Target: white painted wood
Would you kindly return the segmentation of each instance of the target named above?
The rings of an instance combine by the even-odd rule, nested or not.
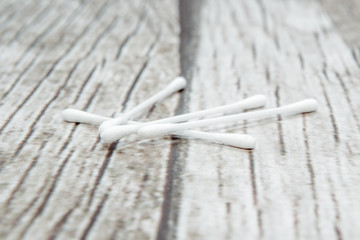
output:
[[[359,210],[360,204],[357,184],[359,180],[357,159],[359,155],[348,149],[360,149],[356,142],[359,138],[358,117],[359,98],[355,95],[359,90],[359,69],[348,48],[319,4],[311,1],[229,1],[224,2],[206,1],[202,7],[200,26],[199,50],[197,56],[189,107],[191,111],[237,100],[240,97],[264,93],[269,99],[269,106],[274,107],[310,97],[316,97],[320,104],[318,113],[276,121],[266,121],[260,125],[252,124],[245,128],[232,127],[234,132],[244,132],[257,137],[257,150],[249,152],[198,142],[190,142],[183,175],[183,187],[177,234],[179,239],[354,239],[360,238],[359,222],[355,220]]]
[[[5,80],[2,80],[1,101],[1,150],[0,239],[46,239],[50,238],[69,239],[107,239],[111,238],[132,239],[148,239],[156,235],[160,212],[170,142],[166,140],[151,142],[112,145],[105,146],[97,142],[97,129],[90,126],[65,123],[60,118],[60,111],[71,106],[105,115],[111,115],[115,112],[135,106],[158,91],[179,73],[177,9],[177,3],[130,1],[86,1],[82,2],[64,1],[32,1],[31,6],[54,5],[45,14],[44,19],[33,26],[27,26],[19,40],[6,43],[18,29],[9,25],[9,34],[2,37],[2,63],[7,63]],[[178,98],[178,93],[152,110],[150,118],[155,119],[158,115],[167,116],[173,114]],[[22,28],[31,20],[25,16],[21,21],[10,22]],[[21,6],[20,1],[16,7],[25,13],[27,5]],[[156,5],[166,11],[158,15]],[[55,21],[52,28],[42,32]],[[37,17],[35,11],[30,17]]]
[[[360,28],[353,1],[322,0],[218,1],[140,1],[110,0],[106,1],[13,0],[0,2],[0,239],[327,239],[359,239],[360,234],[358,217],[360,213],[359,175],[360,133],[359,110],[360,73],[358,45],[356,29]],[[189,79],[189,86],[183,93],[174,95],[145,114],[141,120],[149,121],[182,113],[228,104],[255,94],[265,94],[269,100],[268,107],[274,107],[314,97],[319,101],[319,112],[282,119],[278,117],[267,121],[207,127],[201,130],[250,134],[257,139],[257,150],[249,151],[219,145],[205,141],[167,138],[142,141],[133,136],[116,144],[106,145],[99,142],[97,128],[89,125],[75,125],[61,121],[60,113],[64,108],[73,107],[106,116],[134,107],[157,92],[180,73]],[[340,6],[337,12],[333,2]]]

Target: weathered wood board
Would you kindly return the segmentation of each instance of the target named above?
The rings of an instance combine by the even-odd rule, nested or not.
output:
[[[359,99],[360,85],[360,26],[356,9],[360,9],[359,1],[322,0],[220,1],[109,0],[105,1],[9,0],[0,3],[0,239],[360,239],[360,223],[357,219],[360,213],[360,142]],[[268,107],[280,106],[310,97],[319,101],[319,112],[286,118],[279,117],[259,122],[241,122],[236,124],[203,128],[209,131],[248,133],[257,138],[257,147],[253,152],[202,141],[166,137],[153,140],[140,140],[135,135],[113,144],[100,143],[96,126],[65,123],[59,115],[64,108],[72,107],[108,116],[130,109],[158,91],[179,74],[188,79],[188,88],[158,104],[141,117],[145,121],[234,102],[257,93],[268,96]]]

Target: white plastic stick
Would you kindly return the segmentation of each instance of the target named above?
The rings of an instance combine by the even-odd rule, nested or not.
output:
[[[167,123],[176,123],[186,121],[197,118],[212,116],[237,113],[242,110],[246,110],[255,108],[262,107],[266,104],[266,99],[264,95],[256,95],[235,103],[221,106],[213,108],[190,113],[179,115],[150,122],[142,123],[136,122],[129,122],[127,123],[134,124],[138,123],[137,128],[150,124]],[[64,121],[71,122],[84,123],[88,124],[99,125],[105,121],[113,119],[114,118],[106,117],[71,108],[68,108],[62,111],[62,117]],[[133,132],[136,133],[137,129]],[[143,124],[145,125],[139,125]]]
[[[192,119],[211,116],[222,115],[237,113],[241,111],[246,110],[257,108],[265,106],[266,102],[266,97],[263,95],[256,95],[234,103],[220,106],[216,107],[195,112],[179,115],[150,122],[143,124],[168,123],[175,123],[187,121]]]
[[[226,116],[189,122],[176,124],[154,124],[145,126],[141,128],[137,131],[137,134],[143,137],[148,138],[154,138],[163,136],[175,132],[179,132],[194,128],[213,125],[252,119],[262,119],[267,118],[271,116],[280,114],[283,115],[290,115],[303,113],[316,111],[318,104],[316,100],[312,99],[307,99],[302,101],[276,108],[262,110]]]
[[[252,136],[243,134],[223,133],[211,133],[199,131],[191,130],[184,130],[186,131],[172,133],[175,135],[182,136],[180,137],[196,138],[209,141],[218,143],[235,147],[247,149],[251,149],[255,148],[256,142]],[[108,129],[102,136],[101,140],[105,143],[110,143],[119,139],[119,138],[116,132],[117,126]],[[137,125],[127,125],[128,129],[131,129]]]
[[[126,122],[130,119],[136,116],[156,103],[162,100],[172,94],[186,87],[186,81],[184,77],[177,77],[166,87],[159,92],[143,102],[134,108],[126,112],[119,117],[105,121],[100,125],[99,129],[100,133],[104,128],[121,124]]]
[[[238,111],[249,109],[261,107],[265,105],[266,99],[264,95],[256,95],[235,103],[231,104],[217,107],[205,110],[184,114],[149,122],[134,124],[136,125],[125,125],[113,126],[103,129],[100,133],[101,137],[104,142],[112,142],[120,139],[131,134],[136,133],[141,128],[148,125],[154,124],[173,123],[177,123],[187,121],[196,118],[205,117],[222,114],[226,114],[240,112]]]
[[[209,141],[218,143],[230,146],[247,149],[254,149],[256,145],[256,141],[255,140],[252,136],[244,134],[224,133],[211,133],[199,131],[189,130],[185,130],[187,131],[173,133],[177,135],[184,137],[196,138]]]

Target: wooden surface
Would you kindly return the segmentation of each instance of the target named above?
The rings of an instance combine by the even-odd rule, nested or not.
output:
[[[0,239],[327,239],[360,239],[360,233],[360,163],[360,99],[360,46],[359,1],[355,0],[218,1],[112,0],[103,1],[9,0],[0,3]],[[273,107],[312,97],[320,103],[319,112],[284,119],[276,118],[260,122],[242,122],[232,125],[213,127],[205,130],[247,133],[257,138],[258,146],[253,152],[219,145],[203,141],[169,138],[142,141],[133,136],[107,146],[98,141],[97,127],[66,123],[61,120],[60,113],[64,108],[73,107],[108,116],[131,108],[158,91],[176,76],[182,74],[189,80],[186,90],[171,97],[145,114],[143,121],[225,104],[256,94],[265,94],[268,98],[268,106]]]

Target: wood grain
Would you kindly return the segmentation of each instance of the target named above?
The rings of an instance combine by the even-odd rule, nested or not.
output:
[[[357,1],[322,0],[220,1],[108,0],[104,1],[11,0],[0,3],[0,239],[283,239],[360,239],[360,225],[357,218],[360,213],[359,174],[360,138],[359,93],[360,63],[358,31]],[[184,75],[188,81],[187,89],[150,109],[141,119],[150,120],[230,103],[255,94],[265,94],[268,98],[268,107],[276,107],[310,97],[316,98],[320,105],[318,113],[285,118],[277,117],[259,122],[240,122],[232,125],[210,126],[203,129],[209,131],[248,133],[257,138],[257,150],[248,151],[201,141],[167,137],[153,140],[140,140],[135,135],[107,146],[100,142],[96,127],[62,122],[60,114],[64,108],[73,107],[111,117],[135,106],[159,90],[178,75]]]
[[[171,143],[167,140],[140,142],[132,140],[106,146],[98,142],[96,128],[90,126],[69,124],[60,120],[60,111],[66,107],[71,106],[109,116],[134,106],[158,90],[179,73],[177,5],[165,2],[123,1],[91,1],[87,2],[59,1],[33,1],[32,5],[37,11],[15,23],[24,27],[20,37],[14,38],[18,30],[8,24],[7,35],[3,34],[2,41],[5,51],[2,55],[3,61],[9,64],[5,70],[7,75],[2,83],[1,160],[1,238],[14,239],[35,239],[73,238],[77,239],[104,238],[144,239],[155,235],[159,216],[160,210],[162,199],[162,188],[164,184],[166,163]],[[150,118],[174,114],[178,96],[176,95],[163,104],[159,104],[150,114]],[[41,13],[46,20],[32,22]],[[20,4],[16,7],[25,12],[27,7]],[[38,4],[45,9],[42,14]]]

